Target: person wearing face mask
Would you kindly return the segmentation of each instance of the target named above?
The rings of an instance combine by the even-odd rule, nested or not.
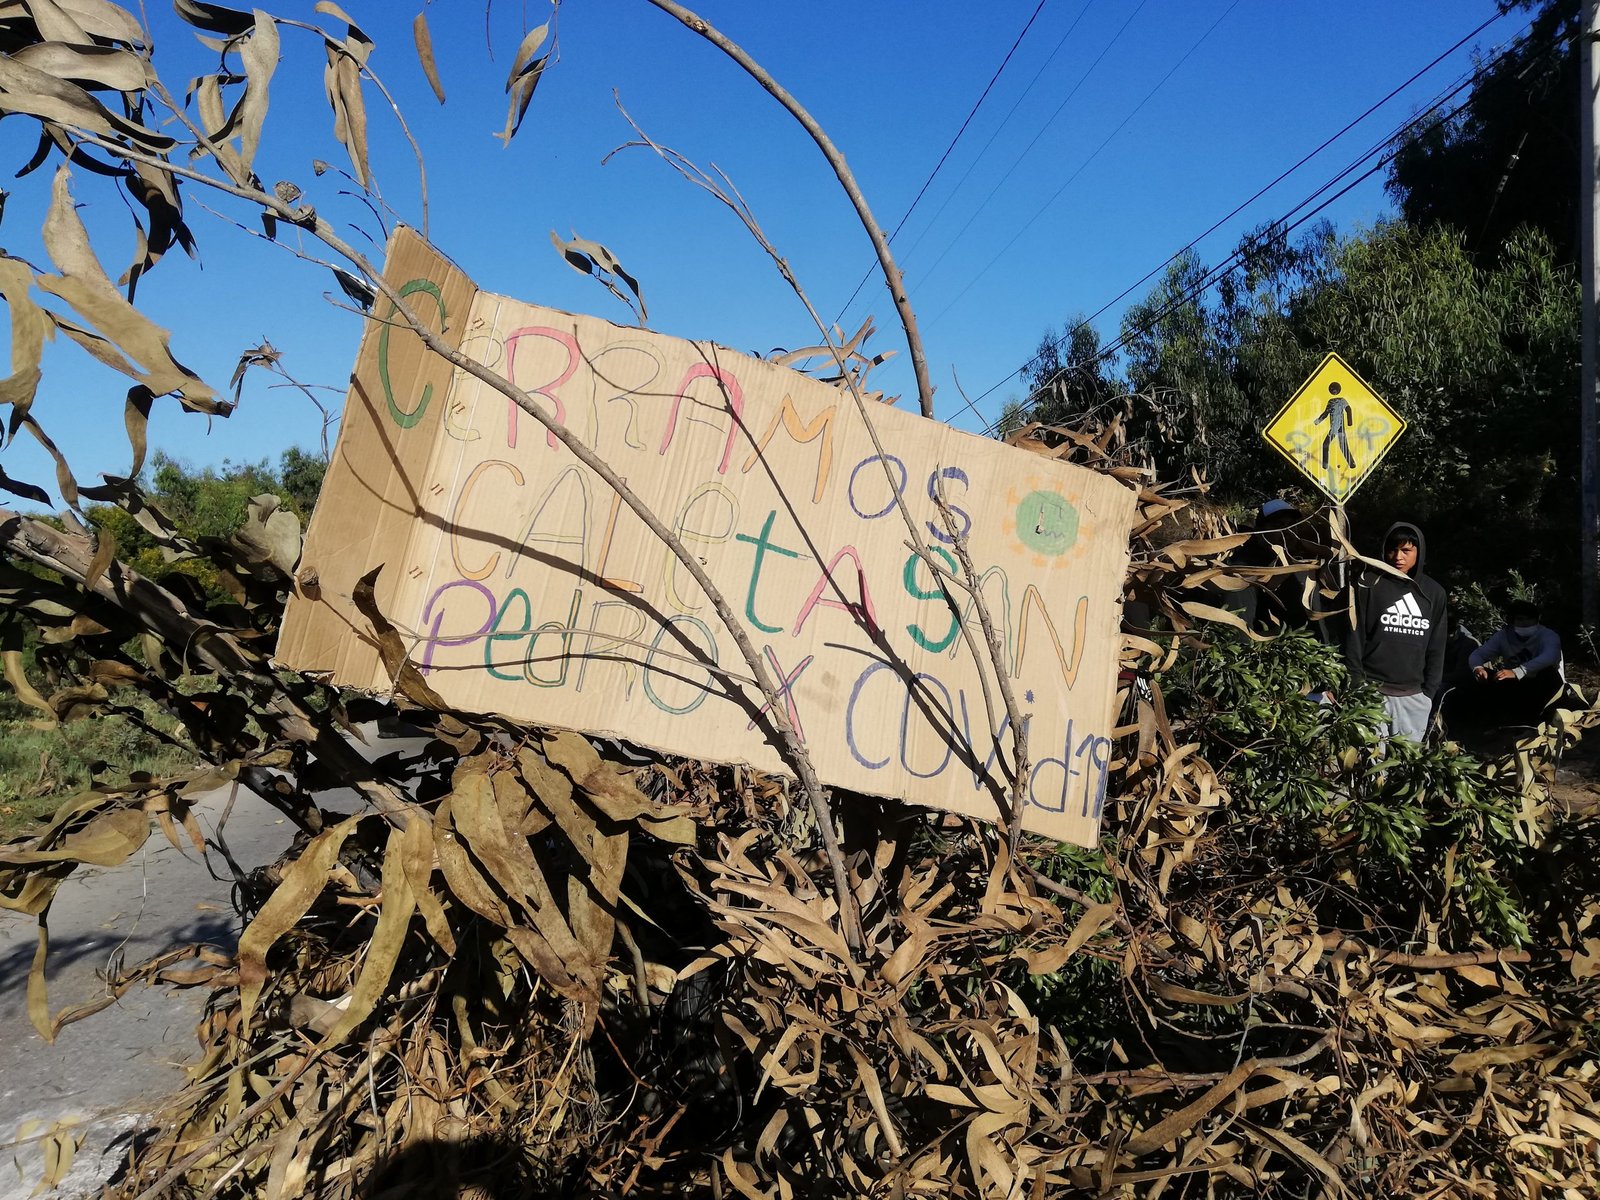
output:
[[[1426,545],[1419,527],[1402,521],[1391,527],[1384,539],[1383,556],[1392,571],[1363,566],[1354,577],[1354,619],[1344,638],[1344,656],[1354,682],[1370,681],[1382,691],[1388,719],[1388,733],[1421,742],[1425,737],[1443,676],[1448,624],[1447,602],[1443,587],[1422,572]]]
[[[1538,605],[1526,600],[1517,600],[1508,605],[1506,625],[1469,656],[1469,665],[1479,686],[1473,689],[1481,717],[1499,725],[1532,723],[1563,685],[1560,635],[1540,623]]]

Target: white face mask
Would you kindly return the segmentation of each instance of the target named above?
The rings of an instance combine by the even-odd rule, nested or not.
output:
[[[1531,634],[1537,627],[1537,623],[1528,625],[1514,625],[1513,628],[1516,633],[1523,635]]]

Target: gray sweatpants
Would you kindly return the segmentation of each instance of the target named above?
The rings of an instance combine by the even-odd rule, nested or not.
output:
[[[1388,719],[1388,733],[1396,736],[1405,737],[1420,743],[1424,740],[1427,732],[1432,708],[1432,700],[1425,694],[1420,692],[1413,695],[1397,696],[1388,694],[1383,697]]]

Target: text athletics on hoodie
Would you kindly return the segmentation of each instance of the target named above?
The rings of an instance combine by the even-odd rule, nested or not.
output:
[[[1427,546],[1421,530],[1410,522],[1396,522],[1384,536],[1384,556],[1398,574],[1364,566],[1355,577],[1355,618],[1345,646],[1347,662],[1357,681],[1369,680],[1388,696],[1437,695],[1442,682],[1447,636],[1447,602],[1443,588],[1423,572]]]

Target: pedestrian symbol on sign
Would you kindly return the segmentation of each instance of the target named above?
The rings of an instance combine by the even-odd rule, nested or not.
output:
[[[1321,414],[1316,419],[1317,423],[1327,419],[1329,427],[1322,446],[1321,460],[1324,470],[1329,469],[1331,445],[1337,435],[1340,450],[1349,468],[1353,470],[1355,466],[1345,431],[1354,422],[1349,402],[1340,395],[1341,386],[1336,380],[1328,384],[1330,396]]]

